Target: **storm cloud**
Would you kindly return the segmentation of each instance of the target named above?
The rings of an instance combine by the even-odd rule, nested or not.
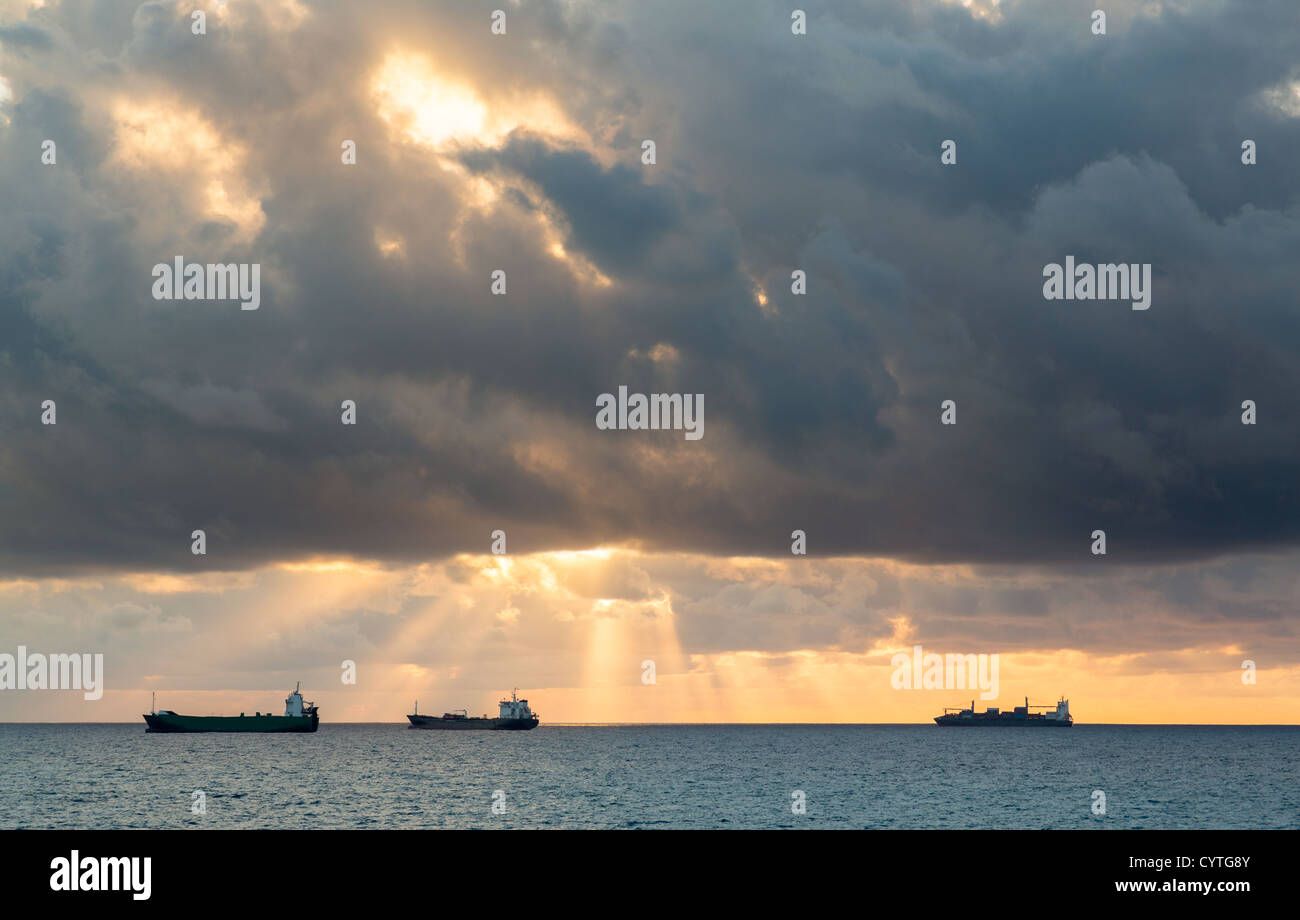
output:
[[[480,549],[497,526],[528,551],[627,542],[655,550],[782,556],[797,526],[816,555],[877,555],[920,561],[1057,563],[1086,558],[1092,529],[1107,530],[1113,559],[1173,560],[1295,544],[1300,531],[1298,183],[1300,21],[1291,2],[1147,5],[1113,10],[1110,35],[1091,36],[1084,3],[1005,3],[987,19],[958,4],[809,5],[809,35],[791,36],[786,9],[770,4],[535,4],[509,9],[509,35],[493,36],[473,4],[256,5],[209,11],[207,35],[191,35],[188,6],[94,4],[101,30],[85,28],[85,4],[52,4],[8,19],[4,28],[0,259],[0,566],[20,572],[118,568],[236,568],[326,552],[409,561]],[[491,112],[520,112],[498,131],[422,137],[418,104],[376,85],[378,60],[418,55]],[[593,399],[622,383],[637,391],[705,393],[708,437],[687,445],[660,432],[597,432]],[[263,307],[247,314],[220,302],[153,302],[149,268],[180,253],[197,262],[260,262]],[[1041,268],[1068,253],[1083,261],[1153,263],[1153,305],[1043,301]],[[206,527],[211,554],[193,558],[187,534]],[[338,424],[343,398],[358,403],[357,427]],[[57,401],[58,426],[39,424],[43,399]],[[958,165],[940,165],[940,143],[957,140]],[[957,402],[958,425],[939,425],[942,400]],[[1242,139],[1258,143],[1259,165],[1241,165]],[[492,270],[508,272],[508,295],[489,293]],[[357,165],[339,163],[342,139],[357,141]],[[1258,402],[1259,424],[1240,424],[1244,399]],[[642,139],[656,140],[658,164],[641,165]],[[792,270],[808,272],[808,294],[791,294]],[[41,164],[42,140],[56,140],[57,166]]]

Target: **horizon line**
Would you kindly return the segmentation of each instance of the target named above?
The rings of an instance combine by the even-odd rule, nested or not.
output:
[[[838,726],[882,727],[931,725],[933,720],[917,722],[741,722],[729,721],[707,722],[634,722],[624,721],[602,722],[595,721],[549,722],[536,727],[651,727],[666,726],[727,727],[731,726],[782,727],[804,726],[809,727]],[[1100,722],[1082,723],[1075,721],[1073,727],[1100,726],[1119,727],[1300,727],[1300,723],[1223,723],[1217,722],[1197,723],[1175,722]],[[133,721],[0,721],[0,726],[45,725],[139,725]],[[402,726],[408,724],[400,721],[341,721],[325,723],[320,725],[385,725]],[[235,732],[207,732],[213,734],[238,734]]]

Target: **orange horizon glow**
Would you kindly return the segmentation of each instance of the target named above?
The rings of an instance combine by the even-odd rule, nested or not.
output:
[[[907,612],[887,619],[887,633],[857,649],[822,648],[693,650],[685,646],[672,588],[649,574],[666,565],[733,584],[788,588],[871,573],[900,572],[929,584],[958,583],[976,576],[970,566],[920,566],[887,560],[824,560],[796,565],[781,559],[644,553],[625,547],[604,547],[513,555],[461,554],[438,563],[391,567],[378,561],[324,556],[273,564],[250,572],[132,573],[83,579],[18,579],[0,583],[0,594],[39,604],[41,598],[128,589],[156,619],[149,628],[165,647],[173,632],[180,647],[204,646],[202,667],[186,666],[162,651],[155,657],[178,670],[119,676],[131,689],[106,685],[103,700],[92,704],[71,693],[27,692],[22,711],[9,710],[0,721],[135,722],[156,689],[161,707],[197,714],[276,710],[296,679],[321,707],[324,722],[400,722],[416,698],[424,711],[488,711],[517,684],[546,724],[927,724],[947,706],[1012,707],[1024,699],[1042,705],[1066,696],[1077,724],[1296,724],[1300,669],[1257,662],[1254,684],[1242,683],[1242,662],[1253,654],[1234,643],[1208,642],[1197,648],[1109,654],[1064,648],[999,652],[998,698],[984,699],[978,690],[896,690],[891,686],[892,658],[918,644],[935,653],[971,651],[926,641]],[[193,689],[231,670],[248,649],[294,641],[297,636],[320,638],[319,664],[291,676],[266,655],[264,689]],[[337,618],[359,608],[381,618],[406,613],[383,645],[370,646]],[[219,626],[209,628],[176,610],[202,597],[220,605]],[[337,666],[342,659],[355,659],[361,678],[355,686],[341,686]],[[799,621],[798,612],[778,613],[767,623]],[[653,662],[654,682],[643,682],[647,663]]]

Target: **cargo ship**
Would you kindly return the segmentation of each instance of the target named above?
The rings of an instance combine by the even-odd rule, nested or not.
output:
[[[1032,709],[1052,709],[1050,705],[1030,705],[1027,696],[1023,707],[1016,707],[1010,712],[1003,712],[997,707],[989,707],[982,713],[975,713],[973,699],[969,708],[946,707],[943,715],[935,717],[933,721],[942,726],[1037,727],[1071,727],[1073,723],[1069,710],[1069,701],[1062,697],[1057,703],[1053,712],[1031,712]]]
[[[539,725],[539,717],[530,710],[527,700],[518,699],[516,688],[510,699],[499,700],[499,716],[494,718],[486,715],[479,717],[470,717],[465,710],[448,711],[441,716],[422,715],[418,713],[418,701],[416,701],[414,713],[407,716],[412,729],[457,730],[529,730]]]
[[[299,683],[286,700],[285,715],[256,713],[250,717],[243,713],[238,716],[195,716],[183,715],[167,710],[156,710],[143,716],[147,724],[147,733],[252,732],[265,733],[299,733],[316,732],[319,724],[318,707],[312,702],[304,702]]]

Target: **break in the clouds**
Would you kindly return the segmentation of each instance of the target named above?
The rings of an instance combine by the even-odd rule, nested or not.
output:
[[[790,531],[804,529],[812,556],[880,557],[934,565],[1060,566],[1081,587],[1101,567],[1291,553],[1300,536],[1300,208],[1299,14],[1294,1],[1107,3],[1108,34],[1091,34],[1092,1],[806,3],[808,34],[791,35],[789,6],[773,3],[507,2],[508,34],[496,36],[480,3],[1,3],[0,21],[0,570],[18,579],[250,570],[330,556],[405,566],[485,551],[492,530],[506,529],[513,554],[623,545],[664,554],[790,559]],[[807,599],[737,588],[704,611],[688,593],[675,595],[681,641],[699,649],[768,648],[765,630]],[[595,397],[626,385],[631,392],[704,394],[708,436],[596,428]],[[1043,299],[1043,267],[1066,260],[1152,265],[1150,309],[1135,313],[1127,302]],[[261,266],[259,310],[226,301],[154,300],[151,268],[175,261]],[[843,648],[881,638],[846,604],[770,646]],[[1242,618],[1290,636],[1295,588],[1272,576]],[[978,609],[1042,619],[1044,586],[999,595],[984,582]],[[979,625],[956,612],[926,621],[965,642],[982,641]],[[166,635],[184,624],[143,607],[114,612]],[[1103,648],[1109,640],[1082,629],[1042,641]],[[728,628],[727,610],[749,610],[749,639]],[[1089,554],[1094,529],[1107,531],[1108,556]],[[658,591],[685,590],[676,571],[661,573]],[[208,555],[191,554],[193,529],[206,530]],[[57,403],[57,425],[41,425],[42,401]],[[355,401],[357,425],[340,424],[343,401]],[[194,8],[206,9],[206,35],[191,32]],[[1255,141],[1257,164],[1242,165],[1242,140]],[[939,423],[944,400],[956,403],[956,425]],[[1243,400],[1257,404],[1257,424],[1241,424]],[[956,140],[956,165],[939,160],[946,139]],[[793,271],[806,273],[806,294],[791,293]]]
[[[549,721],[600,720],[625,721],[925,721],[954,694],[891,692],[892,656],[920,642],[932,649],[990,649],[999,655],[1005,697],[1070,693],[1090,721],[1289,721],[1300,689],[1299,650],[1293,628],[1296,577],[1290,560],[1263,557],[1112,572],[1100,577],[851,559],[785,561],[598,549],[522,556],[462,555],[418,566],[386,567],[340,560],[283,564],[250,572],[177,575],[150,573],[64,580],[0,582],[6,625],[32,648],[57,648],[72,635],[85,648],[107,649],[104,700],[86,703],[77,695],[0,693],[0,720],[60,717],[134,721],[152,691],[184,712],[265,706],[267,690],[302,680],[334,721],[396,720],[415,697],[431,706],[489,707],[505,685],[538,688]],[[1239,678],[1243,658],[1258,662],[1259,684],[1245,687]],[[356,685],[341,683],[341,664],[350,660],[358,670]],[[656,668],[653,685],[642,680],[647,660]]]

